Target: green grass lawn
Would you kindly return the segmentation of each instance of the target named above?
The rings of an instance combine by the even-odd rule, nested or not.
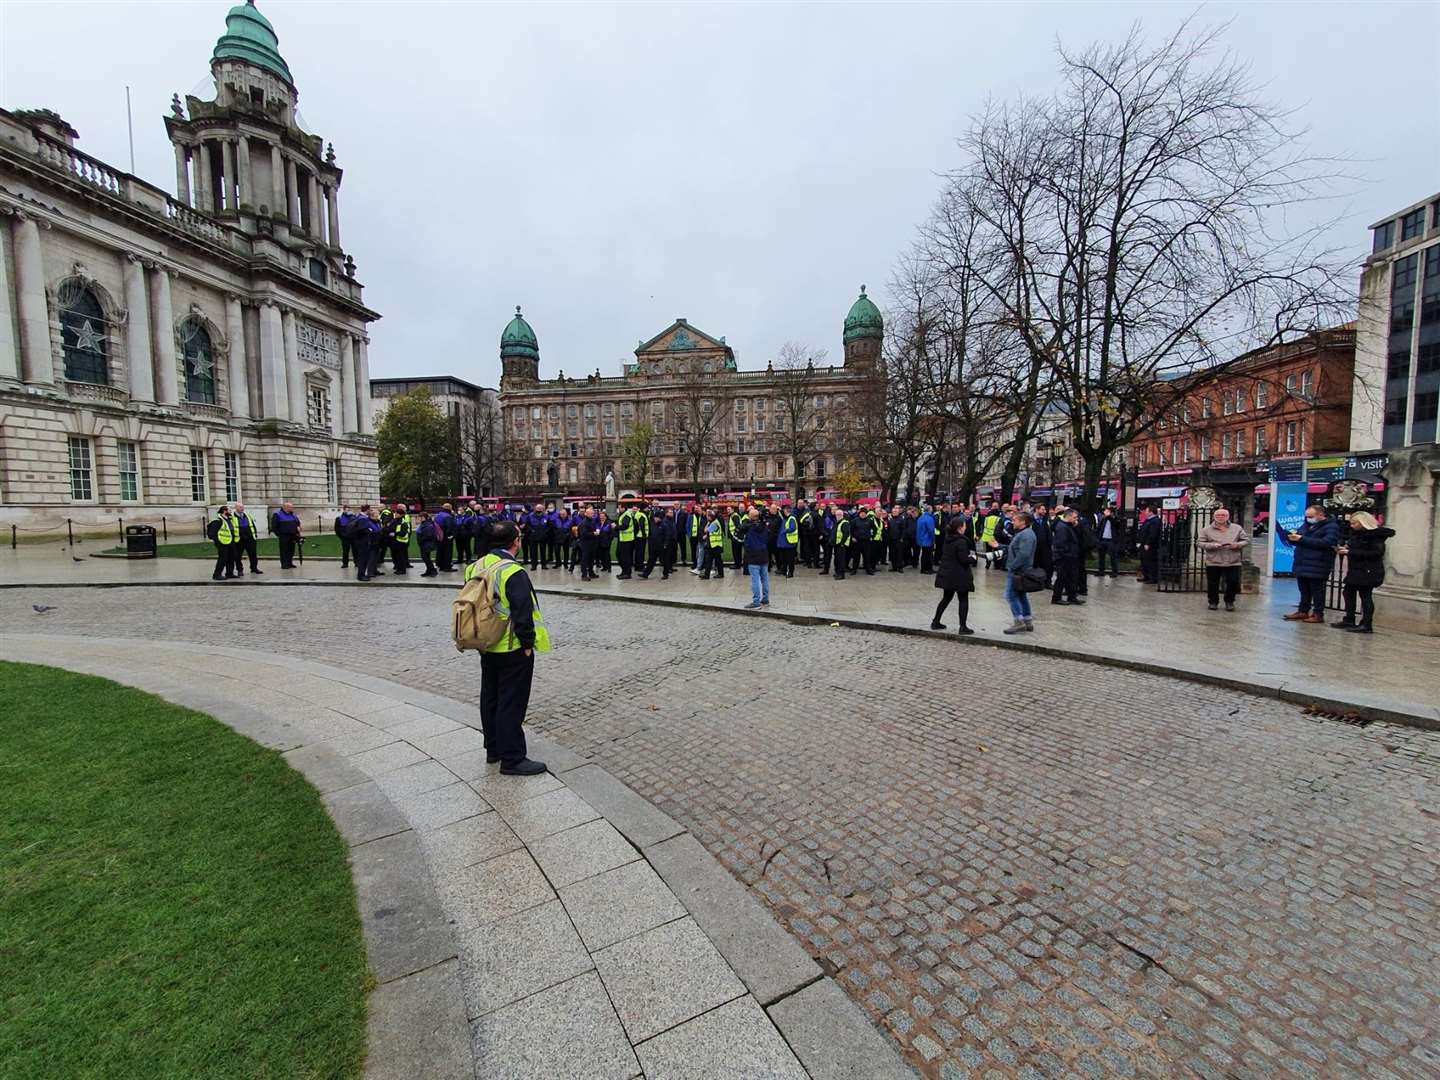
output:
[[[367,965],[346,850],[313,788],[281,758],[206,716],[105,680],[40,666],[0,662],[6,700],[0,726],[0,1076],[22,1078],[200,1078],[223,1080],[359,1077],[365,1051]]]
[[[198,541],[157,544],[157,554],[162,557],[195,558],[212,560],[216,559],[216,550],[212,541]],[[340,538],[328,533],[306,538],[304,552],[306,558],[341,558]],[[278,540],[272,537],[259,539],[257,549],[260,556],[266,558],[278,558]],[[125,547],[115,546],[105,549],[104,554],[124,554]],[[412,559],[419,559],[417,543],[412,539],[410,546]]]

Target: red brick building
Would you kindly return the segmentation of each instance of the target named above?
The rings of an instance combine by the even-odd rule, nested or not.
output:
[[[1213,486],[1225,501],[1245,513],[1256,486],[1267,481],[1270,460],[1343,454],[1348,450],[1355,353],[1354,323],[1316,332],[1296,341],[1255,350],[1216,370],[1189,376],[1189,389],[1179,403],[1130,446],[1127,459],[1139,476],[1143,502],[1145,489]]]

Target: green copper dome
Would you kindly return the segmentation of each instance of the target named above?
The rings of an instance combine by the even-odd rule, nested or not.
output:
[[[539,360],[538,342],[533,330],[523,317],[517,304],[515,316],[504,329],[500,342],[502,358],[518,357]]]
[[[848,343],[859,338],[883,338],[883,321],[880,311],[866,295],[865,285],[861,285],[859,296],[850,309],[844,324],[843,343]]]
[[[218,39],[211,61],[229,58],[240,59],[265,69],[281,77],[290,85],[294,85],[290,70],[278,50],[278,37],[269,21],[250,2],[232,8],[226,18],[226,32]]]

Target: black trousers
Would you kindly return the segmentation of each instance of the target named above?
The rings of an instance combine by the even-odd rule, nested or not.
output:
[[[730,537],[729,540],[732,556],[732,568],[738,571],[743,566],[743,544],[737,537]]]
[[[342,562],[342,568],[347,568],[353,555],[354,546],[353,541],[341,535],[339,538],[341,548]]]
[[[871,540],[866,542],[864,546],[864,569],[867,574],[872,574],[878,565],[883,549],[883,541]]]
[[[1113,541],[1100,540],[1098,550],[1098,566],[1097,573],[1102,575],[1106,573],[1107,558],[1111,567],[1109,573],[1113,576],[1118,574],[1118,562],[1120,550],[1119,542]]]
[[[724,567],[723,548],[707,546],[705,553],[705,559],[702,565],[701,576],[713,576],[717,578],[724,578]]]
[[[532,534],[528,532],[523,536],[522,556],[521,561],[529,566],[532,570],[537,568],[540,553],[538,539]]]
[[[862,563],[865,550],[868,546],[868,541],[852,540],[847,549],[848,569],[849,573],[854,574],[858,573]]]
[[[463,564],[472,561],[472,538],[464,533],[456,536],[456,546],[458,557]]]
[[[636,568],[642,567],[645,565],[649,543],[648,538],[637,537],[634,542],[632,553],[632,566]]]
[[[944,588],[942,597],[937,606],[932,622],[939,623],[944,613],[953,599],[956,601],[956,608],[959,627],[964,628],[968,626],[969,593]]]
[[[592,541],[578,541],[579,563],[583,580],[587,580],[594,576],[595,562],[597,543]]]
[[[1303,613],[1309,613],[1322,616],[1325,608],[1325,598],[1327,579],[1322,577],[1297,577],[1300,596],[1298,610]]]
[[[1223,583],[1224,600],[1227,605],[1232,605],[1240,590],[1241,570],[1240,566],[1206,566],[1208,604],[1212,606],[1218,605]]]
[[[777,574],[792,577],[796,561],[796,548],[776,547],[775,552]]]
[[[441,571],[451,571],[454,566],[454,538],[447,536],[441,540],[439,547],[438,565]]]
[[[802,564],[809,568],[815,568],[818,561],[818,548],[816,536],[802,534],[800,540],[799,557]]]
[[[372,561],[372,542],[367,535],[353,541],[353,555],[357,571],[357,580],[369,580]]]
[[[435,565],[434,556],[435,546],[430,546],[420,545],[420,555],[424,562],[426,569],[423,576],[435,576],[438,572]]]
[[[236,566],[238,571],[242,564],[242,557],[248,560],[249,566],[252,572],[258,571],[258,547],[256,539],[253,534],[248,535],[242,534],[236,556]]]
[[[676,555],[676,549],[674,545],[666,545],[650,544],[648,560],[644,572],[645,576],[649,576],[657,564],[661,566],[663,576],[668,577],[673,572]]]
[[[1063,593],[1064,599],[1075,600],[1078,594],[1078,583],[1080,571],[1080,561],[1078,557],[1061,557],[1054,559],[1054,584],[1052,594],[1052,601],[1061,601]]]
[[[1343,587],[1343,592],[1345,607],[1345,619],[1350,622],[1355,622],[1357,595],[1361,605],[1361,617],[1358,624],[1367,627],[1371,627],[1375,609],[1372,586],[1359,586],[1346,583]]]
[[[634,541],[626,541],[622,540],[617,542],[617,559],[619,564],[621,577],[632,575],[634,555]]]
[[[281,568],[293,568],[293,559],[296,546],[296,539],[294,535],[281,533],[278,538],[280,561]]]
[[[903,573],[907,560],[907,544],[902,540],[892,541],[890,548],[890,571]]]
[[[920,568],[922,573],[931,573],[934,569],[934,565],[933,558],[935,549],[930,546],[922,546],[920,549]]]
[[[833,545],[828,541],[821,541],[818,546],[816,566],[822,574],[829,572],[831,553]]]
[[[371,543],[367,573],[371,577],[384,573],[378,569],[383,561],[384,555],[388,549],[388,543],[382,540]]]
[[[834,566],[834,576],[836,580],[843,580],[851,560],[850,555],[856,550],[852,547],[836,545],[833,550]]]
[[[408,543],[393,539],[390,543],[390,557],[396,573],[403,573],[407,571],[410,565]]]
[[[510,652],[481,654],[481,680],[480,709],[484,744],[488,754],[498,755],[503,765],[514,765],[526,758],[527,750],[523,727],[533,682],[534,657],[518,649]]]
[[[217,558],[211,578],[233,578],[240,569],[240,548],[238,544],[222,544],[216,541]]]
[[[1142,550],[1140,556],[1141,573],[1143,581],[1147,583],[1158,583],[1158,569],[1159,555],[1158,550],[1152,547],[1149,551]]]

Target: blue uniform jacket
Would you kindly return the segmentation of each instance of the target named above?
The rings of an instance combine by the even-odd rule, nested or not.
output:
[[[1293,572],[1296,577],[1326,578],[1330,575],[1335,557],[1335,549],[1339,541],[1339,526],[1336,520],[1328,517],[1312,524],[1308,519],[1297,531],[1300,538],[1295,543]]]
[[[936,534],[936,522],[930,512],[926,511],[920,514],[916,522],[915,537],[917,545],[921,547],[930,547],[934,545]]]

